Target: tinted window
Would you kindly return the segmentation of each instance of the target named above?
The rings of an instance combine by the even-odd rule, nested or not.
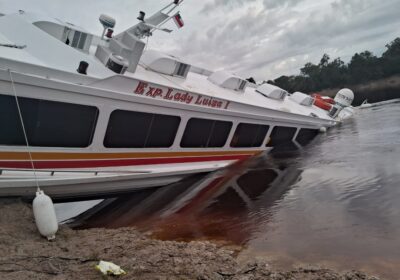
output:
[[[86,147],[90,145],[94,132],[98,114],[98,109],[92,106],[88,106],[66,103],[19,97],[18,98],[29,144],[33,146],[54,147]],[[11,96],[0,95],[0,145],[26,145],[19,115],[17,109],[15,98]]]
[[[73,47],[77,47],[79,41],[80,35],[81,33],[77,31],[75,31],[72,42],[71,46]]]
[[[231,147],[257,147],[261,146],[264,140],[270,126],[264,125],[253,124],[245,123],[240,123],[237,127],[234,135],[231,142]]]
[[[23,131],[22,131],[20,119],[18,114],[16,102],[14,97],[8,96],[0,95],[0,145],[26,145],[24,138]]]
[[[155,147],[153,148],[162,147],[169,147],[173,144],[180,122],[180,117],[164,115],[154,115],[152,124],[147,141],[146,147]]]
[[[232,122],[220,121],[203,119],[193,118],[188,121],[183,137],[181,141],[181,147],[223,147],[225,144],[230,132],[232,126]]]
[[[296,138],[296,140],[299,144],[304,145],[308,144],[310,142],[319,134],[319,130],[313,129],[300,129],[300,130]]]
[[[297,129],[292,127],[276,127],[278,126],[274,127],[270,136],[270,140],[267,144],[267,146],[271,147],[272,146],[278,146],[287,143],[291,142],[295,133]]]
[[[83,49],[86,41],[87,35],[86,33],[82,33],[80,37],[80,40],[78,46],[79,49]]]
[[[114,148],[154,148],[169,147],[173,144],[180,122],[180,117],[167,115],[154,114],[119,110],[116,110],[111,114],[104,141],[105,147]]]

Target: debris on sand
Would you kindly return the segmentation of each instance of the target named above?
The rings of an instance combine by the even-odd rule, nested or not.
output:
[[[286,271],[275,271],[267,263],[257,262],[242,264],[237,261],[233,251],[219,247],[211,242],[182,242],[154,240],[132,228],[73,230],[64,225],[60,226],[58,236],[53,242],[49,242],[38,233],[34,222],[31,205],[9,200],[0,200],[0,279],[17,280],[46,279],[101,279],[101,273],[93,268],[101,260],[108,260],[118,264],[126,271],[126,275],[119,277],[123,279],[270,279],[278,280],[293,279],[306,279],[375,280],[379,278],[368,276],[360,272],[341,273],[321,268],[302,268]]]

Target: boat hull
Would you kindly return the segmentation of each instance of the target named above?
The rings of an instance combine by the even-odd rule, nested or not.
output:
[[[97,197],[148,188],[164,186],[173,183],[177,182],[190,175],[208,172],[227,166],[235,161],[225,161],[223,162],[213,162],[188,165],[171,165],[167,167],[153,166],[147,169],[128,168],[115,170],[109,169],[104,169],[100,171],[82,170],[48,170],[42,169],[35,172],[31,170],[11,169],[3,169],[0,178],[0,197],[22,197],[30,199],[34,197],[38,186],[54,199],[68,199],[88,197]]]

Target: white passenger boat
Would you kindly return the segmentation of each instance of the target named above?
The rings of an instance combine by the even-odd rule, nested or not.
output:
[[[178,9],[182,1],[175,1],[149,17],[141,12],[136,25],[114,36],[115,19],[104,15],[99,16],[105,30],[101,36],[96,36],[75,25],[52,18],[23,11],[0,17],[0,196],[33,196],[38,185],[50,195],[61,197],[115,192],[162,185],[177,181],[190,174],[215,170],[242,159],[268,151],[272,147],[288,141],[295,141],[301,144],[314,137],[320,129],[334,126],[340,119],[341,112],[352,103],[353,95],[347,88],[337,94],[334,106],[328,111],[313,105],[314,98],[299,92],[291,94],[270,84],[254,85],[239,76],[223,71],[212,71],[193,66],[179,58],[153,50],[145,50],[144,39],[154,32],[172,32],[162,26],[172,18],[182,24]]]

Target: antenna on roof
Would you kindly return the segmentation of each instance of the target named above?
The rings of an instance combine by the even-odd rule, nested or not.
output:
[[[137,18],[138,20],[144,22],[145,14],[145,12],[141,11],[140,10],[139,15]]]
[[[140,39],[151,36],[153,31],[160,30],[169,33],[173,31],[166,28],[161,28],[165,23],[177,16],[177,13],[173,13],[176,8],[181,4],[182,4],[183,0],[173,0],[173,1],[161,9],[157,12],[150,16],[146,16],[146,12],[140,11],[137,19],[141,22],[128,29],[129,32],[133,34]],[[120,32],[116,37],[122,36]]]
[[[114,29],[116,23],[115,19],[107,15],[103,14],[101,14],[99,18],[100,23],[102,24],[104,29],[101,37],[102,40],[104,36],[107,29],[109,29],[113,30],[113,27]]]

